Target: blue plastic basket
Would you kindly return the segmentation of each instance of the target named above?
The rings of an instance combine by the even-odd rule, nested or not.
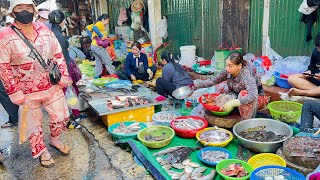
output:
[[[281,74],[278,72],[274,72],[274,75],[276,79],[276,84],[280,87],[289,89],[293,87],[289,84],[287,79],[283,78],[280,77]]]
[[[208,151],[220,151],[224,152],[228,154],[228,158],[226,159],[231,159],[232,157],[231,153],[226,149],[225,148],[217,147],[204,147],[206,148],[202,148],[198,153],[198,158],[204,163],[209,166],[215,166],[220,162],[211,162],[207,161],[202,158],[201,154],[202,150],[203,152]]]
[[[290,168],[279,166],[262,166],[262,167],[255,169],[252,173],[250,177],[250,180],[264,180],[266,176],[267,177],[272,177],[280,175],[284,176],[285,179],[290,180],[306,180],[306,178],[300,173]]]

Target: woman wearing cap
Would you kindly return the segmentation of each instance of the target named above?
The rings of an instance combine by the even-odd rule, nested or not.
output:
[[[132,45],[132,53],[128,53],[128,54],[125,61],[125,69],[127,76],[128,77],[133,81],[138,80],[142,80],[144,81],[151,80],[156,71],[156,67],[154,66],[149,67],[148,64],[148,60],[146,54],[140,52],[141,48],[141,44],[138,42],[134,42]]]
[[[40,22],[45,24],[48,23],[48,18],[49,20],[48,16],[50,12],[48,9],[44,9],[40,8],[42,9],[38,9],[38,17],[36,21],[36,22]]]
[[[168,53],[167,51],[163,51],[161,58],[164,66],[162,69],[162,77],[159,77],[156,81],[156,87],[157,93],[163,96],[168,97],[168,95],[172,96],[172,92],[178,88],[192,84],[193,82],[190,76],[189,75],[183,68],[180,64],[176,63],[175,62],[173,58],[173,54]]]
[[[51,29],[57,38],[61,46],[63,54],[65,58],[70,78],[71,78],[73,88],[74,88],[78,96],[79,92],[78,88],[76,84],[81,78],[81,73],[78,67],[75,62],[69,55],[68,49],[69,47],[69,43],[65,38],[62,33],[62,31],[66,29],[65,20],[65,16],[61,10],[54,10],[49,14],[48,18],[51,25]],[[67,125],[68,129],[80,128],[81,126],[77,123],[80,119],[80,113],[79,109],[72,109],[72,112],[74,116],[75,121],[70,121]],[[63,90],[66,91],[66,89]]]
[[[142,16],[143,18],[142,9],[144,8],[144,4],[142,0],[134,0],[131,6],[132,14],[131,12],[131,17],[132,21],[131,28],[133,29],[134,41],[138,41],[140,37],[140,33],[141,29],[143,26],[143,21]]]
[[[108,53],[104,47],[98,45],[97,42],[96,38],[101,38],[99,39],[104,40],[108,37],[106,33],[105,28],[109,23],[109,16],[106,14],[102,14],[98,19],[94,26],[92,28],[92,40],[91,49],[95,57],[95,63],[96,61],[95,70],[95,78],[99,78],[100,77],[102,73],[103,65],[104,64],[109,74],[114,76],[117,77],[115,74],[115,68],[112,64],[112,61]]]
[[[14,30],[9,27],[0,32],[0,58],[0,77],[7,92],[12,102],[19,105],[19,140],[22,144],[29,139],[33,158],[39,158],[41,165],[48,167],[52,167],[54,162],[50,154],[44,141],[44,137],[42,127],[42,107],[48,112],[50,119],[49,123],[50,127],[50,145],[55,148],[64,155],[69,154],[71,148],[62,142],[60,137],[62,132],[66,130],[66,124],[69,118],[69,114],[67,104],[62,89],[68,85],[69,79],[68,71],[66,67],[65,59],[58,41],[53,33],[43,23],[32,23],[33,19],[37,13],[35,6],[32,0],[11,0],[8,14],[15,19],[13,26],[17,27],[26,38],[32,43],[39,54],[48,65],[49,61],[57,64],[61,75],[61,80],[56,84],[51,83],[48,71],[40,63],[34,54],[18,34]]]

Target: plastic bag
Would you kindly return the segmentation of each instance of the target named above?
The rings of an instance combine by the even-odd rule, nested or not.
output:
[[[166,17],[163,17],[163,18],[160,22],[158,27],[157,30],[158,35],[163,38],[166,39],[168,36],[167,27],[168,29],[167,21]]]
[[[66,90],[65,95],[68,107],[72,109],[79,109],[79,102],[78,97],[74,88],[70,85],[68,85]]]
[[[318,7],[319,6],[315,6],[309,7],[307,3],[307,0],[303,0],[303,1],[300,6],[298,10],[301,14],[302,12],[303,14],[308,15],[315,11]]]
[[[275,64],[275,71],[281,74],[288,75],[286,76],[293,74],[298,74],[304,72],[306,69],[307,71],[308,66],[310,63],[310,57],[302,56],[289,56],[285,58],[278,60]]]
[[[203,106],[201,105],[203,104],[199,104],[191,111],[190,116],[195,116],[199,117],[204,118],[205,112],[205,110]]]
[[[265,47],[266,51],[266,55],[268,56],[272,63],[273,65],[277,60],[282,59],[284,58],[277,53],[271,48],[270,38],[268,37],[266,41]]]

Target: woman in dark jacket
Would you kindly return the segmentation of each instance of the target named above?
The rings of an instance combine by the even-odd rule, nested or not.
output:
[[[81,73],[78,67],[75,62],[69,55],[68,48],[69,48],[69,44],[67,40],[65,38],[62,33],[62,31],[66,29],[65,20],[65,16],[62,11],[58,10],[53,10],[49,15],[49,24],[50,22],[52,32],[54,33],[62,49],[63,54],[65,58],[70,78],[72,79],[72,85],[78,96],[79,92],[78,88],[76,84],[81,78]],[[77,109],[72,109],[72,112],[76,121],[80,121],[80,111]],[[80,128],[80,126],[75,122],[70,121],[68,124],[68,128]]]
[[[193,84],[193,82],[191,78],[187,72],[186,72],[180,64],[175,63],[174,58],[173,60],[173,55],[167,52],[168,51],[163,51],[161,58],[164,66],[162,70],[162,77],[159,77],[156,81],[156,87],[157,93],[163,96],[168,96],[168,95],[172,96],[172,92],[178,88],[192,84]]]

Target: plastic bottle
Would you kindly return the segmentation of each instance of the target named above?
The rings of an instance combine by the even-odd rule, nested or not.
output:
[[[262,65],[262,59],[260,58],[256,58],[256,60],[254,62],[254,66],[256,70],[256,74],[260,79],[262,77],[265,71],[263,66]]]

